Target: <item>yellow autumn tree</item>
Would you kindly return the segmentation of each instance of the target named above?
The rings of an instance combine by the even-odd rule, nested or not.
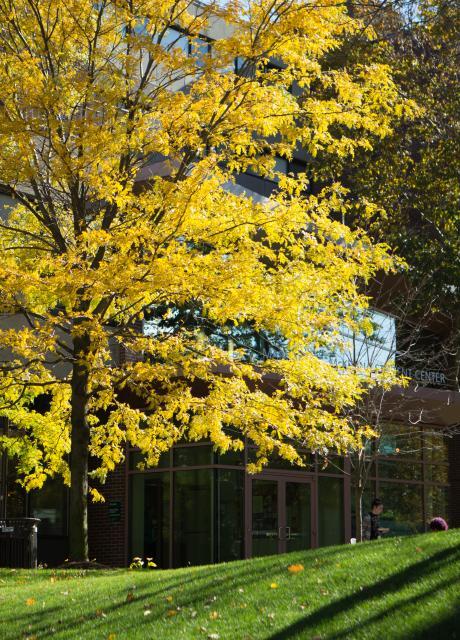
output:
[[[338,184],[314,196],[309,193],[307,176],[276,174],[276,156],[288,158],[300,147],[313,156],[321,149],[351,157],[356,146],[369,146],[368,136],[386,136],[396,109],[402,109],[388,68],[377,64],[340,68],[327,65],[328,55],[362,27],[337,0],[235,0],[201,3],[175,0],[0,0],[0,146],[0,180],[14,201],[0,218],[0,280],[2,321],[0,332],[0,411],[12,427],[0,443],[16,461],[25,488],[39,488],[49,476],[61,475],[70,487],[70,558],[87,560],[87,496],[92,490],[87,463],[91,455],[96,462],[90,476],[99,482],[123,460],[126,444],[140,448],[150,466],[179,439],[209,439],[217,450],[241,449],[246,438],[257,446],[257,468],[273,453],[300,464],[295,445],[343,451],[359,443],[363,430],[354,431],[341,412],[377,382],[392,383],[392,370],[378,373],[353,367],[343,371],[316,357],[318,350],[339,342],[342,328],[371,330],[361,318],[368,302],[360,293],[360,283],[394,264],[385,245],[373,245],[361,230],[353,231],[337,221],[348,206],[345,190]],[[257,198],[234,187],[235,176],[249,169],[279,182],[271,198]],[[250,330],[279,346],[278,356],[251,362],[239,337]],[[119,360],[120,348],[133,357]]]

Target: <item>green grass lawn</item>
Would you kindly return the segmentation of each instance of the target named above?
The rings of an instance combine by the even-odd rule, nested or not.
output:
[[[447,532],[391,539],[353,546],[340,546],[211,566],[165,571],[154,570],[72,571],[39,570],[35,571],[0,569],[0,639],[7,640],[58,638],[80,638],[113,640],[138,639],[169,640],[189,639],[218,640],[285,640],[293,638],[317,639],[433,639],[460,638],[460,529]],[[304,568],[296,573],[287,570],[291,564],[301,564]]]

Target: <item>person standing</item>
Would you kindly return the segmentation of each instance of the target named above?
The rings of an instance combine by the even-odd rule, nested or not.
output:
[[[383,500],[376,498],[372,501],[371,510],[363,519],[363,541],[368,540],[374,540],[380,538],[382,534],[388,533],[390,529],[380,527],[379,517],[383,511]]]

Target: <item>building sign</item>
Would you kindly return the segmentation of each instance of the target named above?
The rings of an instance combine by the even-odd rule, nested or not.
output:
[[[108,513],[109,521],[113,523],[121,523],[121,501],[110,501],[108,504]]]
[[[443,386],[447,384],[446,376],[443,372],[431,370],[397,367],[398,374],[412,379],[418,382],[423,383],[439,386]]]

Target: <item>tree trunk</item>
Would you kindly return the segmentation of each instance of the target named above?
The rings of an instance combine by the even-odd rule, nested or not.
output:
[[[362,542],[362,520],[363,522],[362,513],[362,500],[364,488],[363,482],[359,481],[355,487],[355,493],[354,497],[355,501],[355,518],[356,538],[358,542]]]
[[[75,362],[73,366],[71,390],[71,438],[70,471],[71,480],[70,495],[69,550],[69,560],[74,561],[88,561],[88,520],[87,509],[88,487],[88,464],[90,435],[87,417],[88,391],[89,374],[85,359],[89,351],[89,337],[84,335],[74,338],[74,348]]]

